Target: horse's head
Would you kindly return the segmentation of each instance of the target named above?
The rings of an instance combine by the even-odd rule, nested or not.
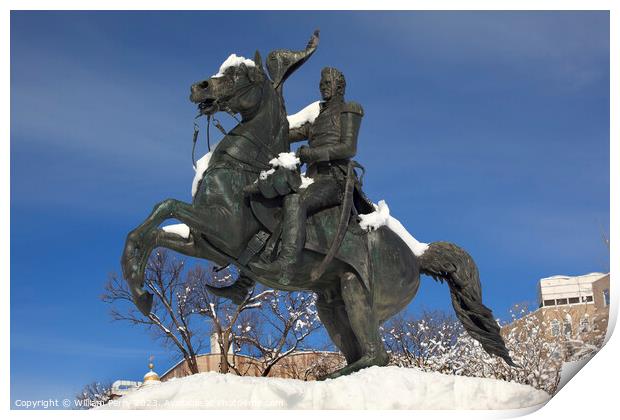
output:
[[[205,80],[192,84],[191,89],[190,100],[197,104],[201,114],[211,115],[219,111],[224,111],[243,114],[257,106],[261,99],[260,89],[254,89],[261,86],[266,79],[260,55],[257,50],[254,61],[232,54],[222,65],[218,73]]]

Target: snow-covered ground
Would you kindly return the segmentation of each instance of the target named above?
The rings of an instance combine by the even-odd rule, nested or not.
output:
[[[545,403],[550,397],[547,393],[524,385],[497,380],[454,376],[396,367],[372,367],[346,377],[320,382],[306,382],[298,380],[272,378],[240,377],[232,374],[224,375],[212,372],[176,379],[142,388],[106,405],[102,409],[304,409],[496,409],[503,410],[528,408]]]

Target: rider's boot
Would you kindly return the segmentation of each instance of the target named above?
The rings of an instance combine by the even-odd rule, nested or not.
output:
[[[270,263],[260,261],[249,264],[250,268],[259,275],[272,278],[277,278],[281,284],[286,285],[292,281],[295,274],[295,268],[300,258],[305,240],[305,215],[302,206],[300,194],[293,193],[286,196],[284,202],[282,228],[281,250],[276,260]]]

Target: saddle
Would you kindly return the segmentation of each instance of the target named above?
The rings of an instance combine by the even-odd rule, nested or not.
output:
[[[375,211],[373,205],[356,184],[351,214],[344,238],[336,253],[335,258],[351,266],[360,277],[368,289],[370,289],[370,280],[369,245],[367,232],[360,227],[357,218],[357,214],[365,214]],[[277,258],[279,241],[281,232],[282,197],[268,199],[258,193],[250,197],[251,209],[264,228],[250,242],[240,258],[248,260],[257,254],[266,262],[271,262]],[[307,218],[306,225],[306,240],[304,248],[326,256],[333,242],[338,226],[342,206],[336,206],[319,211]]]

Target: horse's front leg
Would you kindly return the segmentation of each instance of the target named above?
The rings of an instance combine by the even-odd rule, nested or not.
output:
[[[151,213],[140,226],[130,232],[127,237],[123,254],[121,258],[121,265],[124,277],[128,283],[135,303],[142,312],[147,316],[152,304],[152,296],[143,289],[144,275],[148,259],[152,251],[157,245],[157,238],[161,231],[158,227],[165,220],[175,218],[199,230],[206,217],[189,204],[173,199],[168,199],[156,205]]]

